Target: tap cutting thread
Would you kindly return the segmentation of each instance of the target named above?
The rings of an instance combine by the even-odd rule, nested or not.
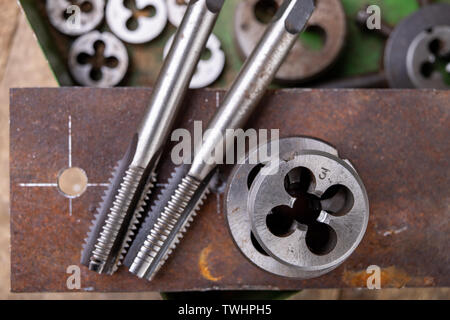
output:
[[[97,242],[95,245],[95,249],[92,254],[90,268],[101,271],[106,263],[121,227],[123,221],[127,213],[127,211],[132,201],[141,179],[144,173],[144,169],[136,167],[130,167],[126,172],[120,187],[115,197],[114,203],[106,220]]]
[[[145,275],[139,273],[140,267],[144,264],[151,264],[159,257],[161,249],[165,244],[172,247],[178,243],[183,234],[186,229],[186,224],[189,224],[193,219],[192,215],[187,217],[183,221],[183,225],[179,231],[176,227],[182,218],[182,214],[199,187],[201,182],[190,176],[186,176],[178,186],[164,210],[158,218],[156,223],[144,242],[137,255],[137,257],[130,268],[130,272],[137,273],[141,278]],[[167,259],[170,252],[156,262],[158,270]],[[171,239],[169,245],[167,242],[170,237]],[[173,234],[175,232],[178,234]]]

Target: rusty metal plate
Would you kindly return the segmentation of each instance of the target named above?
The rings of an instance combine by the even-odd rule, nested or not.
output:
[[[245,259],[234,245],[224,220],[222,188],[211,194],[183,241],[153,282],[138,279],[122,268],[113,276],[102,276],[81,267],[81,291],[175,291],[225,289],[274,289],[365,287],[368,265],[378,265],[381,269],[381,287],[414,287],[449,286],[450,260],[448,250],[450,246],[449,178],[450,131],[449,127],[450,91],[402,90],[295,90],[269,91],[249,125],[254,128],[281,128],[280,136],[307,135],[323,139],[335,145],[343,157],[350,159],[357,168],[366,186],[371,206],[371,215],[366,235],[354,254],[339,269],[319,278],[301,281],[288,280],[264,272]],[[105,89],[60,88],[56,89],[12,89],[11,94],[11,277],[13,292],[67,291],[67,266],[79,264],[82,243],[95,209],[112,168],[121,156],[148,101],[151,90],[131,88]],[[224,92],[201,90],[190,93],[178,126],[193,130],[193,120],[207,120],[211,118]],[[87,190],[80,198],[68,199],[59,192],[56,183],[58,173],[69,165],[84,169],[90,182]],[[164,185],[172,165],[166,154],[162,162],[158,182]],[[222,173],[225,178],[231,168],[223,167]]]

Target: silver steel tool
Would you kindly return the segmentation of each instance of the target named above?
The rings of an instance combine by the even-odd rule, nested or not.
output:
[[[268,254],[262,247],[257,240],[252,230],[251,220],[247,208],[250,190],[257,177],[258,177],[262,168],[270,166],[269,164],[258,159],[259,148],[253,148],[248,154],[242,164],[236,166],[231,174],[225,197],[225,207],[226,217],[229,229],[235,243],[246,258],[259,267],[268,272],[281,276],[292,278],[309,278],[313,276],[319,276],[329,270],[321,270],[314,272],[309,272],[293,266],[286,264],[280,262]],[[294,155],[303,150],[317,150],[338,156],[338,151],[330,145],[322,141],[306,137],[291,137],[279,140],[279,153],[276,158],[282,160],[290,159]],[[294,222],[290,218],[287,224],[283,216],[273,222],[284,225],[290,228]],[[257,159],[257,163],[250,161],[250,159]]]
[[[168,19],[171,24],[177,28],[178,28],[181,22],[187,7],[188,0],[168,0],[166,1],[168,14]]]
[[[345,44],[347,22],[344,9],[340,0],[315,1],[316,7],[305,29],[305,35],[312,35],[320,41],[316,47],[308,45],[302,38],[296,42],[277,73],[275,80],[279,82],[289,84],[306,82],[314,79],[325,73],[337,59]],[[265,17],[257,12],[275,12],[284,0],[242,0],[236,7],[234,15],[233,33],[236,46],[241,57],[247,58],[263,34],[267,22]]]
[[[340,160],[337,149],[322,141],[307,137],[291,137],[278,140],[279,154],[269,161],[258,160],[259,148],[250,150],[243,163],[236,166],[231,175],[226,193],[225,208],[229,229],[234,241],[246,258],[259,267],[271,273],[285,277],[303,279],[317,277],[331,271],[344,261],[359,243],[366,228],[369,215],[369,209],[366,191],[355,169],[348,160]],[[285,256],[297,258],[297,263],[287,263]],[[319,263],[328,258],[328,264]],[[351,249],[340,251],[344,246]]]
[[[165,262],[180,240],[196,214],[196,210],[207,193],[207,186],[217,164],[211,161],[211,156],[218,145],[223,146],[226,152],[227,135],[231,135],[230,129],[237,129],[243,126],[258,104],[290,49],[298,39],[298,35],[304,28],[314,9],[314,0],[286,0],[280,8],[253,52],[248,58],[224,99],[221,106],[209,125],[212,130],[204,139],[202,146],[195,154],[192,165],[178,168],[169,184],[159,200],[152,209],[149,217],[141,229],[130,250],[129,255],[135,254],[134,258],[126,258],[132,260],[129,270],[139,277],[151,279]]]
[[[246,209],[252,232],[256,241],[264,253],[285,267],[272,270],[286,275],[301,278],[317,277],[334,269],[347,259],[360,243],[367,227],[369,215],[369,207],[367,193],[359,176],[349,161],[340,159],[335,152],[329,153],[321,146],[317,149],[310,149],[311,142],[308,147],[280,155],[279,161],[272,161],[266,164],[264,174],[257,174],[249,188]],[[267,265],[273,267],[280,265],[272,263]],[[233,223],[229,228],[237,228]],[[228,215],[229,219],[236,219]]]
[[[190,89],[196,89],[208,87],[218,79],[222,73],[225,66],[226,59],[224,51],[221,48],[221,40],[213,34],[211,34],[206,45],[206,49],[210,52],[210,57],[201,59],[198,64],[195,72],[190,83]],[[178,28],[185,13],[187,6],[188,0],[167,0],[166,3],[167,4],[168,18],[171,24],[177,28]],[[166,43],[163,52],[164,56],[166,56],[173,42],[173,35]]]
[[[210,56],[204,59],[200,59],[195,72],[190,83],[189,88],[192,89],[197,89],[207,87],[213,83],[219,78],[222,73],[225,66],[226,59],[224,51],[221,48],[221,43],[219,39],[213,34],[211,34],[206,45],[206,49],[210,51]],[[165,46],[163,53],[165,57],[169,51],[173,41],[173,35],[167,42]]]
[[[117,268],[128,245],[136,225],[139,219],[149,192],[153,185],[155,174],[155,169],[177,113],[181,104],[196,66],[223,4],[223,0],[192,0],[189,5],[184,18],[175,38],[172,48],[163,65],[151,97],[149,105],[125,155],[116,168],[109,188],[106,192],[90,231],[83,252],[81,262],[91,270],[101,273],[112,274]]]

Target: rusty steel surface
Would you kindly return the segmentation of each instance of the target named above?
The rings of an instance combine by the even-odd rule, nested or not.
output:
[[[337,269],[322,277],[301,281],[285,279],[262,271],[245,259],[233,242],[228,230],[223,211],[223,186],[218,183],[183,240],[153,282],[136,278],[124,268],[111,277],[96,274],[81,266],[81,291],[177,291],[230,289],[267,290],[313,288],[366,287],[367,266],[374,265],[381,267],[381,287],[410,287],[449,286],[450,261],[449,257],[450,236],[448,199],[450,180],[448,173],[450,148],[449,137],[450,92],[425,90],[294,90],[269,91],[248,126],[254,128],[280,128],[280,137],[306,135],[322,139],[336,146],[342,157],[350,159],[358,170],[368,192],[371,213],[365,237],[352,256]],[[126,148],[136,123],[147,104],[151,90],[130,88],[104,89],[61,88],[57,89],[12,89],[11,94],[11,287],[14,292],[70,291],[66,286],[68,266],[79,265],[82,242],[112,168]],[[204,120],[204,127],[215,111],[217,102],[224,96],[222,91],[201,90],[190,92],[177,126],[193,131],[193,120]],[[81,168],[86,172],[90,185],[81,197],[70,200],[62,195],[55,185],[59,172],[70,165]],[[158,183],[164,184],[173,165],[167,153],[158,174]],[[232,167],[220,169],[225,180]]]

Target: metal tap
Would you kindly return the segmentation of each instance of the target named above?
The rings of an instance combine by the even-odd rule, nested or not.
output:
[[[175,171],[167,189],[163,191],[162,195],[153,208],[130,249],[125,262],[131,272],[142,278],[152,279],[156,272],[160,269],[183,236],[207,193],[208,185],[217,165],[211,158],[216,146],[221,145],[226,152],[227,146],[226,142],[231,130],[241,128],[255,109],[292,46],[298,39],[298,35],[304,28],[314,9],[314,0],[286,0],[278,10],[252,54],[248,58],[224,99],[217,113],[209,124],[210,132],[205,138],[202,145],[194,156],[192,165],[181,166]]]
[[[164,145],[168,137],[175,118],[179,110],[193,74],[223,4],[223,0],[191,0],[183,20],[178,30],[169,54],[165,60],[153,90],[149,105],[126,153],[115,169],[114,173],[92,226],[88,234],[80,262],[96,272],[110,274],[114,273],[120,263],[132,237],[141,216],[145,202],[155,180],[155,168],[159,160]]]

